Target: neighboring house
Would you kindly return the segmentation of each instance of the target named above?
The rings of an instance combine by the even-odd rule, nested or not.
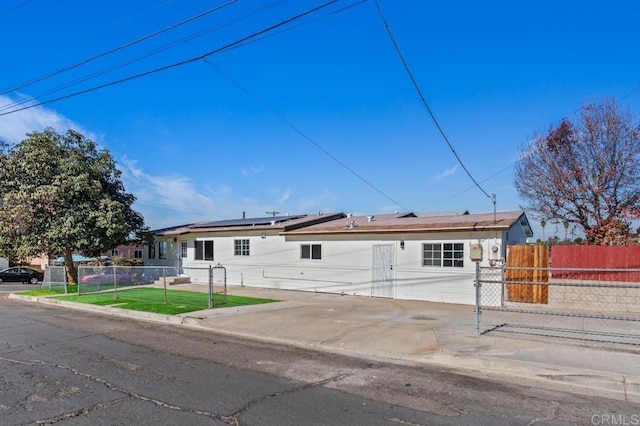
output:
[[[442,215],[405,213],[370,216],[353,216],[341,213],[255,218],[194,223],[154,231],[156,243],[145,251],[145,264],[177,267],[195,282],[207,282],[208,267],[220,264],[226,268],[228,283],[251,286],[457,303],[474,304],[475,263],[470,260],[470,243],[481,244],[484,251],[482,267],[504,260],[507,244],[524,244],[533,231],[524,212],[507,212],[480,214],[460,212]]]
[[[9,266],[9,260],[6,258],[0,257],[0,270],[3,269],[8,268]]]
[[[125,259],[138,259],[142,260],[144,256],[144,246],[139,244],[129,244],[127,245],[120,245],[116,247],[101,254],[101,256],[115,257],[119,257]]]
[[[110,258],[116,256],[129,260],[130,259],[138,259],[142,262],[145,247],[143,245],[135,244],[128,245],[120,245],[113,249],[107,251],[101,254],[101,257],[105,257]],[[64,258],[59,256],[50,258],[45,255],[29,258],[29,265],[43,270],[49,265],[59,265],[64,264]],[[94,257],[86,257],[81,253],[76,251],[72,254],[74,263],[81,264],[85,264],[98,261],[98,259]]]

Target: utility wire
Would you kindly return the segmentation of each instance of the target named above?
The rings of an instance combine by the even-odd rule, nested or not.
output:
[[[265,35],[261,37],[251,40],[239,45],[237,45],[226,50],[228,51],[243,47],[263,40],[295,29],[312,23],[336,14],[338,14],[367,2],[369,0],[360,0],[336,10],[326,13],[325,15],[310,19],[307,21],[294,25],[288,27]]]
[[[224,51],[234,46],[261,35],[329,6],[340,0],[332,0],[325,3],[298,14],[237,40],[226,45],[195,57],[167,65],[121,79],[55,98],[20,108],[0,113],[0,117],[32,108],[52,103],[95,91],[129,81],[157,73],[199,61]]]
[[[424,96],[400,50],[399,46],[396,41],[384,16],[377,0],[375,0],[375,4],[381,18],[385,26],[387,34],[392,42],[397,53],[407,73],[423,104],[427,110],[432,120],[457,160],[468,176],[473,182],[488,198],[492,199],[493,197],[486,192],[473,177],[455,150],[435,117]]]
[[[28,4],[29,3],[30,3],[34,0],[26,0],[16,6],[3,14],[0,15],[0,18],[3,18],[15,12],[19,9]]]
[[[437,202],[426,208],[423,210],[429,210],[432,208],[450,200],[457,197],[470,190],[475,188],[475,185],[473,185],[455,194]],[[516,161],[480,181],[480,183],[483,183],[510,169],[514,167],[519,160]]]
[[[3,25],[0,29],[6,32],[6,31],[11,29],[19,24],[21,24],[25,21],[41,12],[42,10],[46,9],[50,9],[58,5],[58,4],[64,0],[57,0],[53,1],[49,1],[45,4],[36,9],[29,14],[20,18],[22,19],[15,20],[9,25]]]
[[[168,4],[173,2],[175,0],[166,0],[166,1],[144,10],[114,23],[82,38],[83,40],[87,40],[110,29],[114,28],[139,16],[142,16],[156,9],[163,7]],[[64,46],[62,46],[26,60],[20,63],[5,67],[0,69],[0,72],[5,72],[14,69],[32,62],[38,59],[45,57],[54,52],[65,49],[75,44],[75,41]]]
[[[209,28],[171,42],[155,49],[145,54],[132,59],[123,63],[106,68],[55,87],[32,97],[6,104],[0,107],[0,112],[8,110],[13,108],[33,101],[33,98],[49,95],[99,76],[104,75],[114,70],[119,69],[137,62],[195,39],[209,33],[220,29],[256,15],[281,4],[289,0],[279,0],[262,6],[247,13],[222,24]],[[249,43],[245,43],[243,46]]]
[[[206,59],[203,61],[211,66],[257,102],[309,142],[325,154],[363,182],[387,199],[404,210],[406,211],[410,211],[385,193],[380,189],[346,164],[301,130],[267,104],[260,99],[228,74],[223,71],[218,67]]]
[[[0,93],[0,96],[12,92],[19,90],[62,73],[79,67],[95,60],[116,52],[132,46],[146,40],[201,18],[226,7],[238,1],[236,0],[231,0],[226,3],[214,7],[194,16],[139,38],[86,59],[76,63],[41,76]]]

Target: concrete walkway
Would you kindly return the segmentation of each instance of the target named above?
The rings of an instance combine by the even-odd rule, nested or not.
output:
[[[591,347],[559,339],[533,340],[524,336],[475,335],[475,319],[472,306],[414,301],[385,299],[260,288],[229,286],[229,294],[282,300],[278,303],[200,311],[176,316],[143,313],[115,308],[63,302],[46,298],[13,297],[153,321],[211,330],[229,335],[377,360],[416,365],[438,365],[464,374],[589,395],[595,395],[640,403],[640,352],[637,347]],[[208,292],[207,286],[196,284],[172,285],[171,289]],[[495,322],[499,313],[486,312]]]

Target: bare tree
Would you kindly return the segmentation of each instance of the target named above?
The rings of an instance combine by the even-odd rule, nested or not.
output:
[[[541,218],[554,217],[563,221],[566,230],[571,223],[584,232],[588,244],[625,244],[630,242],[630,223],[640,217],[640,127],[636,118],[627,110],[621,109],[612,98],[601,103],[584,106],[574,123],[565,118],[555,127],[551,127],[546,135],[537,137],[521,150],[521,159],[515,167],[514,178],[515,187],[534,215]]]

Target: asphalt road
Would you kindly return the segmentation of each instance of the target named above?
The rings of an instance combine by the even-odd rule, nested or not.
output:
[[[0,294],[5,293],[13,293],[17,292],[33,290],[41,288],[42,283],[38,283],[37,285],[24,284],[17,282],[4,282],[0,284]]]
[[[34,304],[0,296],[0,423],[4,425],[42,424],[80,425],[127,424],[150,425],[180,424],[285,425],[450,425],[612,424],[610,418],[640,425],[640,405],[598,398],[573,395],[470,377],[443,369],[430,369],[363,360],[220,336],[211,332],[161,325]]]

